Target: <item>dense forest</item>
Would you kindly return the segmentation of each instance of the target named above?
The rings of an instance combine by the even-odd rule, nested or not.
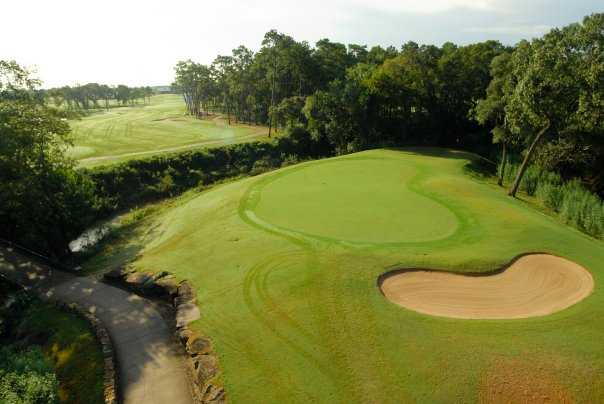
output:
[[[313,47],[276,31],[267,32],[258,53],[241,46],[229,56],[219,56],[210,66],[183,60],[176,65],[174,88],[183,95],[188,113],[203,119],[210,112],[223,113],[230,120],[268,125],[270,137],[278,127],[281,134],[273,142],[230,146],[210,151],[188,152],[128,162],[91,171],[77,169],[64,152],[70,145],[69,128],[64,112],[70,108],[97,108],[100,102],[127,104],[150,95],[149,88],[129,89],[122,85],[115,88],[93,84],[42,91],[30,72],[14,62],[0,61],[0,235],[61,257],[69,254],[67,243],[99,217],[153,199],[174,195],[191,187],[241,175],[253,174],[305,159],[347,153],[375,147],[421,145],[471,150],[499,162],[500,184],[509,185],[508,193],[514,197],[520,188],[529,195],[539,195],[549,208],[579,229],[601,238],[603,203],[594,194],[604,195],[604,14],[592,14],[581,22],[551,31],[542,37],[507,47],[494,40],[462,46],[449,43],[439,46],[405,43],[399,49],[340,44],[323,39]]]

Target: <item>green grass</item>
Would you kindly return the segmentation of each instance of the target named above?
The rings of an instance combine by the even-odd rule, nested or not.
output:
[[[431,149],[404,150],[376,150],[289,167],[275,172],[218,186],[202,193],[191,192],[174,201],[166,202],[142,220],[137,227],[90,262],[110,266],[132,258],[135,269],[156,271],[167,270],[192,281],[198,288],[198,302],[203,316],[192,326],[212,338],[224,372],[223,380],[231,402],[329,402],[430,403],[475,402],[496,390],[508,390],[544,381],[551,402],[558,397],[570,397],[579,402],[604,402],[604,294],[599,284],[604,278],[604,243],[591,238],[532,208],[527,202],[507,197],[501,188],[466,174],[464,168],[474,156],[465,153]],[[445,319],[418,314],[386,301],[375,284],[378,276],[392,267],[430,267],[462,272],[492,270],[519,254],[538,251],[555,253],[582,264],[592,272],[596,285],[593,294],[577,305],[550,316],[521,320],[487,321]],[[545,397],[523,397],[528,402],[545,401]],[[517,399],[524,391],[509,393]]]
[[[202,147],[212,147],[235,143],[257,140],[266,136],[267,128],[255,126],[228,124],[221,117],[207,118],[201,120],[185,115],[185,107],[182,97],[173,94],[152,96],[150,104],[112,108],[108,111],[101,110],[79,120],[70,121],[75,145],[69,151],[70,156],[78,160],[81,166],[89,167],[97,165],[104,165],[166,152]]]
[[[50,337],[42,346],[42,351],[47,360],[52,364],[59,382],[59,398],[62,403],[71,404],[86,404],[103,403],[103,382],[104,362],[100,346],[85,320],[76,315],[59,310],[50,304],[34,301],[25,313],[25,319],[21,327],[31,334],[42,333]]]

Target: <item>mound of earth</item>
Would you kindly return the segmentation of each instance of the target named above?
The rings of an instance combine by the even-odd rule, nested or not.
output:
[[[548,315],[572,306],[586,297],[593,291],[594,283],[591,274],[583,267],[566,259],[546,254],[529,254],[514,260],[505,270],[489,275],[464,275],[440,271],[411,269],[394,271],[381,276],[378,282],[381,289],[386,298],[399,305],[421,313],[438,316],[467,319],[514,319]]]

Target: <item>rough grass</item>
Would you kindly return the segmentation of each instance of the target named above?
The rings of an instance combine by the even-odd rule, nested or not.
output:
[[[79,120],[70,121],[75,145],[70,151],[70,155],[79,161],[81,165],[87,167],[108,164],[170,151],[183,150],[198,147],[213,147],[233,143],[257,140],[267,135],[267,128],[243,125],[229,125],[219,117],[201,120],[185,115],[185,105],[180,96],[171,94],[153,96],[149,104],[111,108],[108,112],[101,110]]]
[[[112,256],[124,258],[123,249],[139,270],[167,270],[195,282],[202,318],[192,326],[212,337],[222,364],[226,389],[232,402],[322,402],[439,403],[484,401],[490,397],[516,398],[528,391],[537,394],[530,402],[568,398],[578,402],[604,402],[604,348],[600,340],[604,332],[604,293],[599,285],[604,279],[604,244],[569,227],[518,200],[507,197],[500,188],[466,174],[464,168],[473,158],[470,154],[435,149],[377,150],[305,164],[220,186],[200,194],[189,193],[142,220],[138,229],[95,260],[113,266]],[[409,311],[387,301],[376,286],[377,276],[397,266],[447,268],[453,271],[492,270],[519,254],[538,251],[559,254],[590,269],[596,284],[593,294],[577,305],[550,316],[521,320],[483,321],[436,318]],[[512,388],[520,376],[523,381],[522,392],[492,385],[504,380]],[[338,207],[351,215],[354,226],[338,215]],[[547,375],[547,382],[542,382],[536,369]],[[433,238],[417,238],[427,230]],[[331,186],[323,190],[321,181],[327,181]],[[355,238],[370,243],[354,243]],[[513,368],[524,369],[517,375]]]
[[[36,334],[41,333],[49,337],[42,346],[42,351],[47,360],[51,363],[55,371],[59,384],[59,398],[62,403],[73,404],[88,404],[103,403],[103,378],[104,364],[101,349],[87,323],[77,315],[61,311],[51,305],[35,300],[25,313],[26,317],[21,326],[27,333]]]

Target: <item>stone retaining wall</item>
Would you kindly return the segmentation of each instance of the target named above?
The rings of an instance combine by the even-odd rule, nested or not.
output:
[[[134,271],[125,269],[117,269],[104,274],[104,279],[108,282],[120,285],[144,297],[158,299],[168,302],[174,309],[176,336],[187,354],[187,366],[193,381],[194,399],[201,404],[221,404],[227,402],[225,390],[218,382],[220,371],[218,360],[212,349],[211,341],[207,338],[194,332],[187,326],[193,321],[199,319],[200,313],[196,303],[196,293],[188,281],[177,282],[173,276],[165,271],[154,274]]]

